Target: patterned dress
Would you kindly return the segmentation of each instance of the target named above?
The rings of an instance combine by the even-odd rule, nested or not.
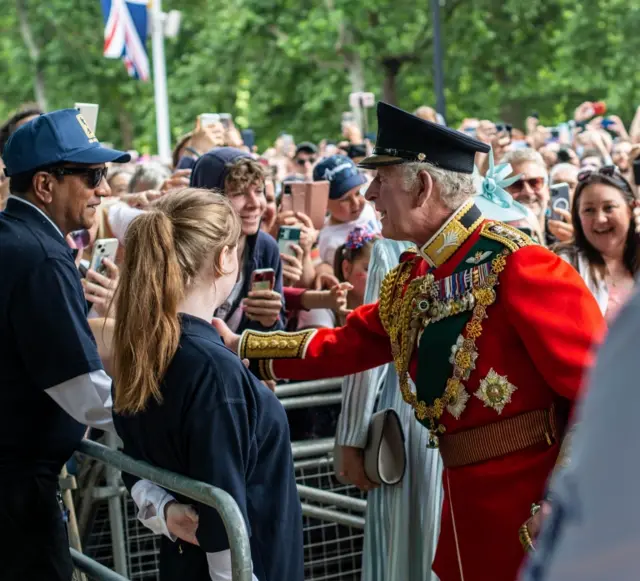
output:
[[[403,401],[394,365],[388,364],[375,369],[348,376],[343,383],[343,405],[336,438],[336,444],[363,448],[366,442],[367,430],[372,412],[393,407],[400,417],[406,438],[407,470],[401,483],[396,486],[382,486],[368,493],[363,558],[362,581],[436,581],[437,577],[431,570],[437,542],[442,504],[442,463],[437,449],[428,449],[429,431],[415,421],[413,409]],[[372,303],[378,299],[381,283],[387,273],[398,264],[399,255],[410,245],[390,240],[379,240],[375,244],[370,264],[364,303]]]

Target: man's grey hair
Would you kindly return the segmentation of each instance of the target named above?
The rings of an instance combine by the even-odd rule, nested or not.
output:
[[[170,168],[158,162],[147,162],[137,166],[129,185],[129,189],[132,193],[136,193],[148,190],[157,190],[162,184],[171,174]]]
[[[574,165],[569,163],[559,163],[552,167],[549,175],[551,184],[555,183],[557,176],[562,173],[566,172],[570,172],[574,173],[576,178],[580,171],[580,169]]]
[[[518,149],[507,152],[502,158],[499,163],[501,164],[506,163],[510,164],[512,167],[519,164],[527,162],[537,163],[546,169],[546,164],[541,154],[537,151],[531,148],[526,148],[524,149]]]
[[[425,171],[430,174],[434,181],[438,184],[442,201],[452,210],[456,209],[467,199],[476,193],[474,181],[472,174],[466,174],[443,169],[436,166],[430,163],[420,162],[404,164],[403,167],[405,188],[409,189],[414,187],[419,171]]]

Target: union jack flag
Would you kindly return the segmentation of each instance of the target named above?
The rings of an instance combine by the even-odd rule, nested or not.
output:
[[[104,56],[108,58],[122,58],[130,76],[137,79],[145,81],[149,80],[150,70],[149,60],[145,46],[148,22],[147,18],[147,0],[101,0],[102,9],[105,23],[104,44]]]

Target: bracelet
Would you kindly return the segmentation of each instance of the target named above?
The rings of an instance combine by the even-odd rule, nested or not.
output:
[[[520,527],[519,532],[519,539],[521,544],[523,548],[526,552],[535,552],[535,548],[528,527],[527,522]]]
[[[195,149],[189,146],[188,146],[184,148],[185,150],[193,155],[197,158],[201,158],[201,154]]]

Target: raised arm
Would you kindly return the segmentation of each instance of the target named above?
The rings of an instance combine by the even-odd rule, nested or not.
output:
[[[370,305],[365,305],[353,311],[347,318],[346,324],[342,327],[334,329],[307,330],[294,333],[277,332],[263,333],[247,330],[240,337],[232,333],[221,320],[214,319],[213,323],[218,330],[227,346],[237,352],[241,358],[250,360],[250,368],[259,378],[267,380],[281,378],[302,380],[343,376],[379,366],[392,360],[391,350],[389,340],[380,320],[377,303]]]

